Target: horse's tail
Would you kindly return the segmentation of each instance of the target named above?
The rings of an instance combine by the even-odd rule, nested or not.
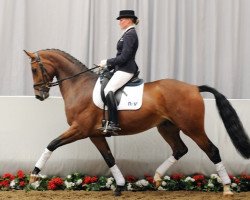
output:
[[[218,110],[223,122],[226,129],[229,135],[231,140],[235,147],[240,153],[244,158],[250,158],[250,140],[244,129],[242,124],[235,110],[225,96],[220,93],[215,89],[211,87],[204,85],[200,86],[198,86],[199,92],[209,92],[214,94]]]

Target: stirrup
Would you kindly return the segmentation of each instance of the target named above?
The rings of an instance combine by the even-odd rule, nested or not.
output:
[[[112,126],[114,127],[108,126],[106,130],[109,132],[114,132],[121,131],[121,128],[120,127]]]
[[[107,128],[108,131],[112,132],[116,132],[121,130],[121,129],[118,124],[116,124],[111,121],[108,125]]]
[[[104,135],[111,136],[117,136],[120,134],[116,133],[122,129],[116,125],[112,122],[111,121],[111,125],[109,121],[103,121],[102,127],[98,128],[98,130],[102,131],[103,136]]]
[[[98,130],[102,131],[103,135],[108,135],[108,134],[116,136],[120,134],[116,133],[116,132],[121,130],[122,129],[112,122],[108,121],[103,120],[105,121],[102,121],[102,127],[98,128]]]
[[[101,132],[105,135],[108,131],[107,129],[109,122],[105,120],[103,120],[102,123],[102,127],[98,128],[98,130],[103,131]]]

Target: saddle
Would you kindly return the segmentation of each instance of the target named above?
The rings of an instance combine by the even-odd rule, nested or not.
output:
[[[129,86],[131,87],[141,85],[143,83],[143,79],[138,78],[140,71],[137,71],[137,73],[122,87],[115,92],[115,96],[117,104],[117,105],[119,104],[121,99],[122,93],[126,93],[124,92],[124,88],[125,86]],[[108,69],[104,69],[100,76],[101,90],[101,98],[105,105],[106,105],[106,100],[104,92],[104,90],[109,81],[112,77],[114,73],[109,71]]]

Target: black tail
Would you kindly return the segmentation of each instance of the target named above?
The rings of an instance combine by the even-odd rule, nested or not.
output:
[[[212,88],[208,86],[204,85],[202,86],[198,86],[200,92],[209,92],[214,94],[218,110],[223,122],[226,129],[229,135],[231,140],[235,147],[240,153],[244,158],[250,158],[250,140],[244,129],[242,124],[236,112],[230,103],[226,98],[226,97],[213,88]]]

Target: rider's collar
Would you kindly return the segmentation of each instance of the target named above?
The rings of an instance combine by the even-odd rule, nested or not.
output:
[[[133,28],[135,28],[135,25],[132,25],[130,26],[124,30],[122,31],[122,35],[130,29]]]

